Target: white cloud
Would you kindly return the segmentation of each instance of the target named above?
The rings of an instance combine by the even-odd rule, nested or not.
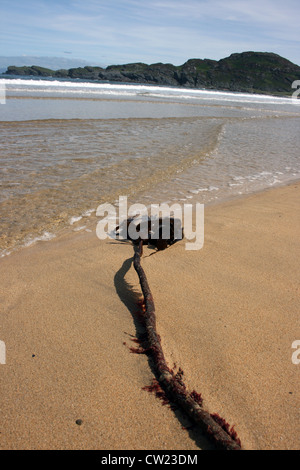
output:
[[[229,0],[225,1],[217,0],[147,0],[88,0],[44,1],[30,0],[26,2],[2,0],[1,42],[10,56],[12,46],[18,48],[18,55],[23,53],[32,54],[33,42],[40,51],[53,49],[53,55],[57,55],[60,51],[69,50],[79,57],[96,59],[99,50],[108,57],[108,63],[139,60],[144,62],[169,61],[179,64],[191,57],[209,57],[217,59],[241,50],[268,50],[278,53],[300,63],[299,41],[298,0],[288,0],[284,2],[277,0]]]

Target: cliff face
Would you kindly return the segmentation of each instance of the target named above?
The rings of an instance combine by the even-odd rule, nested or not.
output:
[[[243,92],[292,93],[291,85],[293,81],[300,79],[300,67],[276,54],[257,52],[234,53],[226,58],[216,61],[208,59],[190,59],[181,66],[159,63],[149,65],[142,63],[136,63],[121,65],[113,65],[106,68],[86,66],[67,70],[63,69],[55,71],[37,66],[25,67],[9,66],[5,75],[36,76],[91,80],[113,82],[155,84],[169,86],[182,86],[192,88],[202,88]]]

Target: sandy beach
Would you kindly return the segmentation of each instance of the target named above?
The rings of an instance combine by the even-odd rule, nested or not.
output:
[[[94,231],[67,235],[23,249],[0,260],[1,293],[0,338],[6,345],[6,365],[0,365],[1,394],[0,401],[0,449],[137,449],[196,450],[213,448],[197,429],[182,429],[190,424],[182,414],[172,410],[142,388],[151,384],[153,376],[146,356],[130,353],[137,326],[133,315],[140,293],[138,278],[132,266],[133,248],[131,244],[110,240],[100,242]],[[299,309],[300,249],[300,182],[205,208],[205,240],[203,250],[185,251],[185,240],[151,256],[153,250],[145,249],[142,261],[155,301],[157,317],[157,327],[168,363],[183,368],[186,386],[202,394],[205,408],[220,415],[235,427],[244,449],[300,449],[299,412],[300,408],[299,383],[300,366],[292,363],[292,342],[300,339]]]

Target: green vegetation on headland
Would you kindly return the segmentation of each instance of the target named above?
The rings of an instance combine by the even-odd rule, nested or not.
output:
[[[160,63],[149,65],[142,63],[136,63],[121,65],[112,65],[105,68],[88,66],[68,69],[53,70],[33,65],[20,67],[9,66],[5,74],[10,75],[80,79],[91,81],[119,82],[128,83],[151,84],[169,86],[205,89],[223,90],[239,92],[281,94],[290,94],[293,81],[300,80],[300,67],[275,53],[252,52],[234,53],[228,57],[218,61],[207,59],[191,59],[180,66]]]

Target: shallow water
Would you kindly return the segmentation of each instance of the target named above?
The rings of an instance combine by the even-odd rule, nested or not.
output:
[[[1,254],[6,254],[16,247],[28,244],[37,239],[50,239],[61,229],[68,227],[72,230],[84,230],[94,215],[93,211],[100,203],[116,201],[120,195],[129,196],[129,202],[152,203],[198,201],[206,204],[284,183],[300,176],[299,150],[300,146],[300,107],[290,99],[251,95],[132,85],[117,85],[18,79],[5,81],[6,93],[6,104],[0,106],[1,177],[0,184],[1,227],[0,242]]]

